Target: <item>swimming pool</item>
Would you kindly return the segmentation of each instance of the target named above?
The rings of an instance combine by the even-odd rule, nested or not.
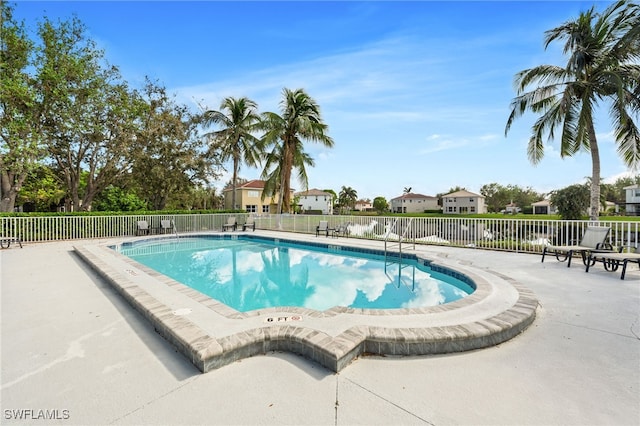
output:
[[[94,273],[117,292],[169,342],[203,373],[248,357],[274,351],[292,352],[314,361],[337,373],[362,354],[398,355],[419,355],[452,353],[490,347],[506,341],[524,331],[535,319],[538,302],[534,294],[511,277],[495,272],[483,265],[458,258],[458,252],[470,250],[438,246],[418,245],[411,248],[410,255],[435,271],[456,277],[474,288],[473,293],[455,301],[434,306],[390,309],[374,309],[337,306],[324,310],[290,306],[273,307],[242,312],[185,285],[120,253],[118,248],[137,248],[140,252],[158,250],[154,242],[177,241],[174,236],[150,236],[146,237],[90,241],[74,245],[74,251],[89,267],[88,272]],[[380,254],[384,248],[382,242],[355,238],[332,239],[278,231],[261,230],[259,234],[250,234],[255,241],[288,242],[325,248],[328,252],[338,251],[343,257],[355,252],[362,254]],[[194,232],[178,239],[229,238],[229,243],[235,243],[242,233]]]
[[[367,309],[392,309],[434,306],[455,301],[472,293],[474,288],[472,281],[434,270],[414,256],[404,257],[401,262],[385,260],[384,252],[348,250],[341,246],[326,244],[302,244],[293,241],[265,239],[248,235],[218,235],[134,242],[118,246],[119,252],[150,268],[180,282],[241,312],[267,308],[288,306],[324,310],[337,306]]]

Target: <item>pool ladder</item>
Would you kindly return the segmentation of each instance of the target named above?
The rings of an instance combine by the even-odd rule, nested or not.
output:
[[[398,270],[397,274],[398,288],[404,283],[413,292],[415,288],[415,266],[407,264],[403,264],[403,242],[406,238],[407,233],[411,226],[414,218],[400,218],[396,218],[392,225],[390,225],[385,234],[384,243],[385,273],[391,281],[395,281],[395,277],[391,276],[388,270],[389,265],[398,264]],[[413,267],[413,272],[411,282],[409,283],[403,281],[402,270],[407,267]],[[392,231],[397,231],[402,229],[402,233],[394,233],[394,237],[397,236],[397,242],[391,242],[391,238]],[[388,252],[392,249],[397,247],[397,252]],[[412,247],[415,249],[415,240]]]

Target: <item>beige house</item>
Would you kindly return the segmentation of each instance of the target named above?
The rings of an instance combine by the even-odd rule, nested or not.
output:
[[[537,202],[532,203],[532,214],[541,214],[554,215],[558,213],[556,207],[551,204],[550,200],[542,200]]]
[[[354,210],[359,211],[370,211],[374,208],[371,202],[366,200],[359,200],[355,203],[354,208]]]
[[[428,210],[439,210],[438,199],[437,197],[411,193],[406,193],[399,197],[394,198],[390,200],[391,207],[391,211],[395,213],[422,213]]]
[[[295,196],[298,197],[298,206],[301,211],[320,211],[324,214],[333,214],[334,194],[317,189],[311,189],[306,191],[295,193]]]
[[[226,210],[245,210],[246,212],[260,214],[276,213],[279,195],[278,193],[271,197],[266,197],[262,201],[262,196],[264,189],[265,182],[261,180],[252,180],[236,187],[236,206],[232,207],[232,200],[233,188],[228,188],[223,190],[224,200],[224,206]],[[291,190],[291,200],[293,200],[293,190]]]
[[[479,194],[474,193],[464,190],[453,192],[454,193],[447,194],[442,197],[443,209],[443,213],[448,214],[475,214],[486,213],[487,211],[485,203],[485,197]]]

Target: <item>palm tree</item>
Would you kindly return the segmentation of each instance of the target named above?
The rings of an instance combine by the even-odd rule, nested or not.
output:
[[[284,153],[282,141],[277,141],[272,147],[271,151],[265,155],[265,167],[263,172],[261,178],[266,180],[262,196],[263,201],[269,195],[279,194],[277,212],[288,211],[290,210],[283,208],[285,192],[287,193],[290,205],[290,189],[280,190],[285,187],[285,173],[283,173],[284,161],[285,154]],[[307,153],[299,140],[294,151],[292,163],[298,171],[298,180],[302,182],[305,189],[308,187],[308,178],[306,172],[306,166],[314,166],[315,164],[312,158]]]
[[[350,187],[343,186],[339,194],[339,201],[341,206],[346,206],[353,209],[357,200],[357,191]]]
[[[280,103],[282,116],[272,112],[265,112],[262,117],[265,134],[262,139],[264,146],[272,146],[272,150],[267,156],[267,162],[261,178],[266,179],[264,195],[272,195],[279,191],[278,213],[285,212],[290,212],[291,206],[290,182],[293,169],[297,170],[299,180],[306,190],[308,183],[305,165],[314,166],[313,159],[304,151],[303,140],[321,143],[327,147],[333,147],[333,139],[326,134],[328,127],[321,118],[319,105],[300,88],[294,91],[284,88],[283,93],[283,98]]]
[[[208,110],[203,115],[203,125],[208,126],[215,124],[221,125],[221,129],[204,135],[213,139],[212,148],[219,150],[221,162],[233,160],[232,191],[232,209],[236,209],[236,188],[239,170],[242,161],[249,166],[256,166],[260,161],[262,150],[258,138],[253,135],[260,121],[260,117],[257,111],[257,103],[245,97],[240,98],[226,97],[220,105],[220,111]]]
[[[578,18],[567,22],[558,27],[545,32],[545,49],[552,41],[565,40],[564,53],[570,56],[566,67],[543,65],[521,71],[515,77],[517,96],[511,101],[511,112],[506,125],[505,137],[514,120],[528,110],[541,114],[533,126],[528,145],[528,158],[534,165],[540,162],[544,154],[544,134],[550,141],[554,138],[556,128],[561,127],[560,153],[563,158],[584,151],[590,152],[592,161],[592,176],[590,196],[590,220],[598,220],[600,184],[600,158],[594,123],[594,110],[600,101],[609,101],[609,114],[612,120],[618,153],[629,168],[636,168],[640,162],[640,135],[636,122],[640,107],[640,11],[639,5],[623,0],[609,6],[603,13],[596,13],[593,8],[580,14]],[[537,85],[533,90],[526,92],[527,87]]]
[[[412,187],[404,187],[403,192],[403,194],[407,194],[411,193]]]

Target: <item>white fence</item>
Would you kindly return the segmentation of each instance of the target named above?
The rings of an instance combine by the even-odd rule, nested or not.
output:
[[[486,218],[353,216],[295,215],[255,215],[256,231],[261,229],[311,234],[315,234],[317,226],[322,219],[328,221],[330,228],[336,228],[340,225],[347,225],[348,237],[397,241],[402,235],[403,243],[434,244],[536,253],[541,251],[545,244],[564,244],[577,243],[588,224],[611,227],[607,242],[614,246],[636,247],[640,229],[640,221],[567,221],[536,219]],[[34,242],[136,236],[138,220],[147,220],[152,230],[157,230],[162,219],[172,219],[179,234],[196,232],[221,231],[229,216],[235,216],[241,226],[249,214],[149,215],[18,217],[0,217],[0,237],[18,237],[24,242]]]

